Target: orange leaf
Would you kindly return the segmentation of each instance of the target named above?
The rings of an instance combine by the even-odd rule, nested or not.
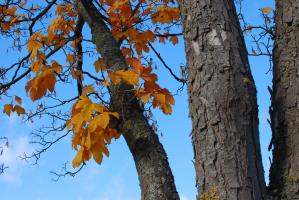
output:
[[[114,84],[118,84],[122,81],[126,82],[127,84],[134,85],[138,86],[139,84],[139,77],[137,73],[133,71],[129,70],[119,70],[111,73],[109,73],[109,76],[111,80]]]
[[[83,159],[83,152],[84,150],[82,146],[77,153],[75,157],[72,162],[72,164],[74,168],[79,167],[84,160]]]
[[[22,103],[22,99],[20,97],[16,96],[15,95],[15,100],[20,106]]]
[[[13,110],[13,106],[10,104],[5,104],[4,106],[3,113],[6,113],[9,117],[10,115]]]
[[[151,95],[149,94],[144,94],[146,95],[142,95],[140,98],[144,103],[148,103],[150,100]]]
[[[270,7],[265,7],[260,9],[262,13],[263,12],[264,14],[268,14],[271,13],[273,9]]]
[[[27,113],[25,111],[25,109],[18,105],[15,105],[13,109],[13,111],[17,113],[19,117],[21,114],[23,114]]]
[[[178,43],[178,37],[176,36],[172,36],[172,38],[171,36],[169,40],[173,43],[173,45],[179,44]]]
[[[55,88],[56,79],[54,73],[55,69],[51,68],[50,69],[46,68],[46,69],[41,75],[37,76],[28,82],[25,88],[27,93],[30,93],[30,97],[33,101],[37,100],[46,95],[47,90],[50,90],[48,91],[53,92]]]
[[[94,64],[97,74],[100,70],[106,71],[107,69],[103,60],[104,59],[99,58]]]

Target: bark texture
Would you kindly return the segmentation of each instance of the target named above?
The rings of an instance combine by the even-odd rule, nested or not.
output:
[[[274,148],[273,151],[273,163],[270,172],[270,189],[274,199],[283,199],[294,200],[299,199],[299,0],[276,0],[276,33],[274,51],[273,84],[272,107],[270,110],[272,121],[272,126],[273,136],[272,140]]]
[[[143,115],[143,111],[140,107],[138,101],[131,92],[125,92],[131,90],[132,87],[121,83],[120,85],[111,87],[111,106],[113,110],[122,114],[122,119],[119,125],[121,130],[123,131],[124,137],[134,158],[136,167],[137,168],[143,200],[178,200],[179,198],[174,182],[174,180],[168,161],[167,156],[162,145],[159,141],[158,137],[149,124],[147,120]],[[91,29],[93,41],[104,60],[105,64],[112,70],[128,69],[128,67],[122,54],[119,45],[112,35],[110,30],[102,20],[102,17],[92,3],[88,0],[77,1],[77,7],[80,13]]]
[[[195,155],[196,181],[199,194],[209,191],[214,185],[217,189],[221,200],[257,200],[266,199],[266,190],[261,159],[258,126],[258,109],[256,99],[256,90],[249,66],[247,52],[234,5],[233,0],[181,0],[180,4],[183,21],[184,34],[187,59],[189,106],[193,126],[192,137]]]

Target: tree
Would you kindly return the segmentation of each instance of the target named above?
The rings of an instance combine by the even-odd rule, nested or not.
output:
[[[78,152],[72,163],[74,167],[82,168],[87,160],[93,157],[97,163],[102,163],[103,154],[110,155],[107,146],[113,138],[117,139],[122,132],[134,158],[140,182],[143,199],[179,199],[174,183],[174,179],[168,163],[166,154],[153,129],[144,114],[148,108],[142,104],[150,102],[154,107],[158,107],[166,114],[170,114],[174,99],[168,90],[159,86],[156,82],[158,78],[152,71],[152,58],[148,58],[146,54],[150,48],[155,49],[152,44],[157,38],[161,43],[168,39],[175,45],[178,41],[177,36],[170,34],[167,25],[177,23],[179,19],[179,11],[174,5],[172,0],[146,1],[142,0],[132,2],[128,0],[114,1],[109,0],[91,1],[87,0],[75,1],[54,0],[36,4],[31,4],[26,1],[12,1],[8,0],[0,7],[1,35],[13,40],[12,48],[19,51],[23,57],[10,66],[1,69],[0,95],[12,102],[4,105],[3,111],[9,116],[13,111],[22,116],[28,121],[33,120],[37,117],[50,117],[51,122],[50,126],[36,134],[43,149],[25,157],[39,159],[42,153],[71,132],[73,132],[72,145]],[[22,107],[22,98],[16,95],[10,94],[11,87],[27,78],[26,91],[33,102],[42,99],[33,111]],[[98,57],[92,70],[83,63],[90,55],[97,53]],[[67,133],[50,142],[44,140],[47,134],[66,130]],[[92,38],[90,40],[83,28],[85,23],[90,27]],[[59,87],[67,87],[71,94],[62,94]],[[56,58],[57,54],[64,58]]]
[[[192,139],[195,155],[196,181],[199,195],[216,187],[219,193],[220,199],[266,199],[266,190],[261,159],[258,126],[258,111],[256,99],[256,90],[249,66],[248,55],[233,0],[225,1],[220,0],[208,1],[189,1],[181,0],[180,4],[182,15],[187,61],[189,104],[193,127],[192,132]]]
[[[290,1],[278,0],[276,2],[276,13],[275,20],[276,24],[275,37],[275,44],[273,54],[274,58],[273,73],[273,84],[272,105],[270,113],[272,121],[273,140],[273,161],[270,172],[270,190],[273,196],[273,199],[299,199],[299,151],[298,147],[299,135],[299,97],[299,92],[298,88],[299,82],[299,78],[298,74],[299,66],[298,54],[299,50],[299,41],[298,37],[299,33],[299,0]]]
[[[74,175],[81,170],[89,159],[93,157],[97,163],[101,163],[104,155],[109,155],[108,144],[123,134],[135,161],[142,193],[142,199],[179,199],[166,153],[155,132],[154,124],[150,124],[151,107],[158,107],[166,114],[171,114],[174,100],[170,92],[157,84],[158,76],[152,71],[153,60],[148,53],[151,49],[164,66],[177,81],[185,83],[185,72],[182,68],[182,78],[176,76],[153,46],[155,41],[177,43],[180,33],[171,33],[171,26],[180,25],[180,18],[177,6],[173,0],[140,0],[136,1],[124,0],[79,0],[75,1],[55,0],[31,4],[26,1],[7,0],[0,7],[0,27],[2,39],[12,41],[10,49],[21,57],[14,63],[0,68],[0,89],[1,101],[6,102],[2,111],[8,115],[15,112],[27,121],[37,120],[38,117],[46,117],[51,120],[49,126],[39,129],[35,134],[42,148],[31,155],[25,155],[24,159],[39,159],[42,154],[64,137],[73,133],[72,144],[77,153],[72,163],[77,170],[66,174]],[[190,114],[193,124],[192,139],[195,155],[196,180],[199,199],[268,199],[261,161],[258,126],[258,109],[256,99],[256,90],[249,66],[248,55],[235,6],[233,0],[214,0],[210,1],[180,0],[182,18],[187,58],[188,84]],[[262,8],[265,26],[249,26],[243,23],[245,32],[256,28],[262,30],[259,39],[253,38],[258,50],[253,50],[251,55],[268,55],[272,59],[270,43],[262,44],[260,38],[266,35],[275,38],[273,80],[272,105],[270,109],[273,137],[272,142],[274,147],[269,190],[274,199],[298,199],[298,193],[298,119],[298,45],[298,0],[290,1],[277,0],[276,10],[276,31],[271,26],[272,20],[266,15],[272,12],[272,8]],[[37,102],[36,107],[23,107],[22,98],[12,92],[15,84],[23,85],[32,101]],[[51,133],[59,133],[56,139],[48,142],[47,137]],[[0,175],[7,167],[0,162]],[[67,88],[70,93],[66,95],[60,87]],[[260,47],[261,43],[266,49],[266,54]],[[95,61],[91,68],[89,59]],[[212,197],[208,197],[209,190]]]

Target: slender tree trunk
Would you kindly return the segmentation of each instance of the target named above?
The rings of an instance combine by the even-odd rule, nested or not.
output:
[[[258,110],[256,96],[256,90],[249,66],[247,52],[234,5],[233,0],[180,0],[180,4],[183,20],[184,35],[187,58],[189,105],[193,126],[192,138],[195,154],[196,182],[199,194],[209,191],[215,186],[221,199],[226,200],[257,200],[266,199],[266,190],[261,159],[258,126]]]
[[[122,114],[122,121],[119,129],[123,131],[125,139],[134,158],[136,167],[137,168],[143,200],[178,200],[179,197],[175,187],[174,180],[167,158],[167,156],[156,134],[153,130],[144,116],[143,111],[140,107],[138,101],[133,94],[125,91],[130,91],[133,87],[123,84],[111,87],[111,105],[114,111],[116,111]],[[110,30],[104,23],[94,5],[88,0],[82,0],[77,2],[77,6],[80,13],[91,29],[93,40],[106,65],[112,70],[128,69],[128,68],[119,46],[112,35]]]
[[[272,139],[274,148],[273,151],[273,163],[270,172],[270,189],[274,199],[285,199],[292,200],[299,199],[299,0],[276,0],[276,33],[274,51],[273,84],[272,106],[271,111],[273,137]]]

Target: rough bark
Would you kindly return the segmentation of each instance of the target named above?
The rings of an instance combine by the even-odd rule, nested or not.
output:
[[[185,43],[187,59],[189,106],[193,126],[192,139],[195,155],[196,181],[199,194],[209,191],[215,186],[222,200],[257,200],[266,199],[266,190],[261,159],[258,126],[258,110],[256,96],[256,90],[249,66],[247,52],[234,5],[233,0],[181,0],[180,4],[183,21]]]
[[[273,84],[272,106],[271,111],[273,137],[272,140],[274,149],[273,150],[273,161],[270,172],[270,190],[272,193],[274,199],[295,199],[299,199],[299,0],[276,0],[276,31],[274,51]]]
[[[111,87],[111,106],[113,110],[122,114],[122,119],[119,125],[122,132],[132,154],[133,155],[139,178],[142,195],[142,199],[147,200],[178,200],[179,198],[174,182],[174,180],[165,151],[156,134],[153,130],[144,116],[143,111],[140,107],[138,101],[131,92],[125,92],[131,90],[133,87],[123,84]],[[92,39],[107,66],[112,70],[128,69],[128,67],[117,43],[108,27],[106,26],[94,5],[88,0],[77,1],[77,7],[80,13],[91,29],[92,35]]]

